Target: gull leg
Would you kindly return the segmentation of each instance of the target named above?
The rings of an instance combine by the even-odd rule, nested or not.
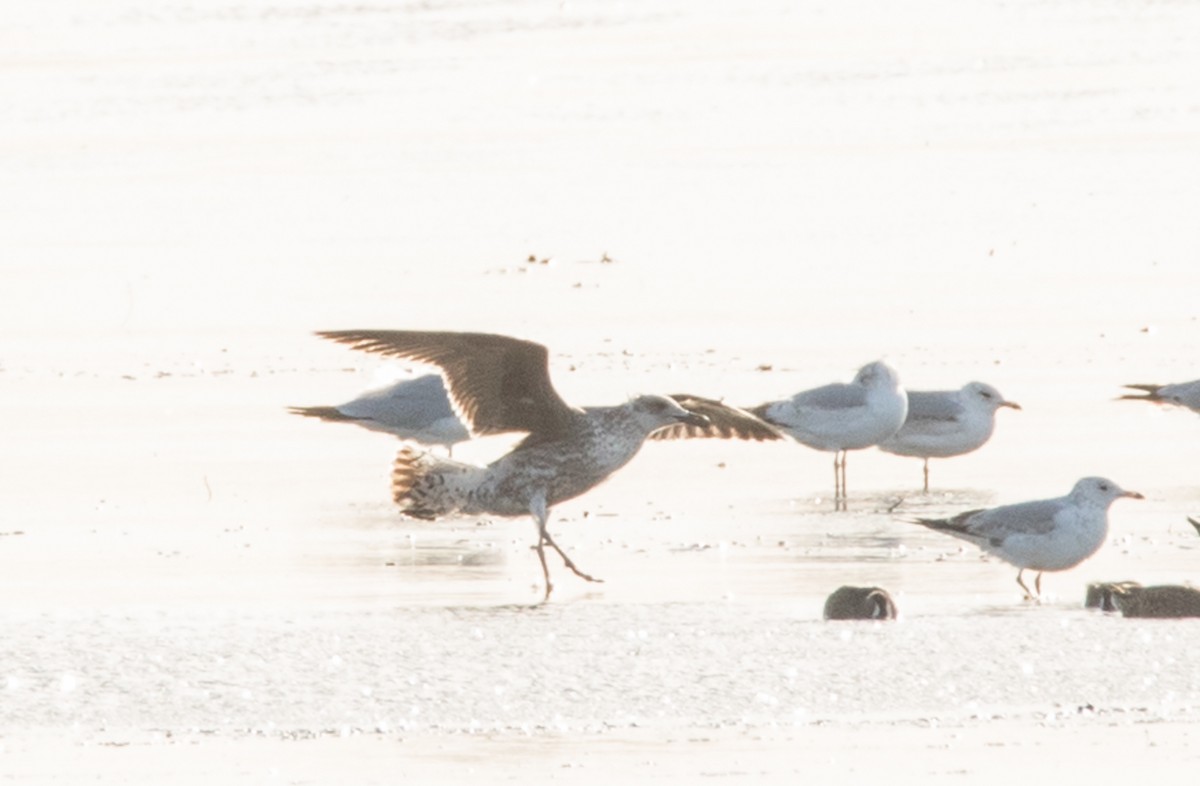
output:
[[[544,600],[548,600],[553,588],[544,554],[544,546],[548,545],[554,549],[562,559],[565,566],[578,576],[590,582],[603,583],[602,579],[595,578],[581,571],[557,544],[553,539],[546,528],[548,511],[543,494],[539,494],[531,501],[530,511],[538,528],[538,540],[536,548],[544,576],[546,589]]]
[[[1023,580],[1023,569],[1019,569],[1017,578],[1017,582],[1025,593],[1025,600],[1034,600],[1035,596],[1031,592]],[[1037,581],[1035,581],[1035,585],[1039,585],[1040,579],[1040,572]],[[1040,585],[1039,587],[1039,595],[1040,593]]]
[[[846,484],[846,462],[847,452],[844,450],[841,451],[841,510],[850,510],[850,491],[847,491]]]
[[[841,458],[841,463],[838,469],[841,474],[841,485],[839,489],[841,493],[841,498],[842,502],[846,502],[846,450],[842,450],[837,453]]]
[[[538,530],[538,536],[536,550],[544,576],[545,590],[544,601],[549,600],[553,587],[550,577],[544,553],[544,544],[547,540],[546,524],[547,512],[544,497],[539,495],[531,502],[530,511]]]
[[[840,450],[834,450],[834,457],[835,497],[835,511],[846,510],[845,473],[845,452]]]
[[[841,453],[841,483],[842,497],[844,502],[848,502],[847,473],[847,466],[848,452],[844,450]]]
[[[553,540],[550,536],[548,532],[543,532],[543,540],[555,550],[563,560],[565,566],[578,576],[586,581],[596,583],[604,583],[603,579],[597,578],[581,571]]]
[[[1043,573],[1039,571],[1035,579],[1035,587],[1037,595],[1040,600],[1041,594],[1041,581]]]
[[[924,486],[923,490],[925,494],[929,492],[929,459],[925,457],[924,462],[923,472],[924,478]]]

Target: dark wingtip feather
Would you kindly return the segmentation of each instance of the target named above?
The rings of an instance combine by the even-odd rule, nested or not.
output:
[[[769,441],[785,439],[783,434],[775,427],[750,412],[717,400],[689,394],[671,394],[670,397],[687,410],[708,418],[710,423],[707,427],[681,423],[663,428],[651,435],[652,439],[706,438],[739,439],[757,441]]]
[[[346,415],[333,406],[320,406],[304,407],[292,406],[288,408],[289,414],[321,419],[325,421],[344,421],[357,419]]]
[[[911,523],[916,523],[936,531],[944,531],[964,533],[969,533],[966,523],[969,518],[983,509],[977,509],[964,512],[950,518],[935,519],[931,518],[925,518],[905,519]]]
[[[1138,394],[1126,393],[1117,397],[1117,400],[1130,400],[1155,402],[1155,403],[1163,401],[1162,397],[1158,395],[1158,390],[1163,386],[1150,384],[1127,384],[1122,387],[1141,392]]]
[[[315,335],[349,347],[356,350],[385,354],[399,354],[389,343],[387,339],[387,331],[358,329],[351,330],[315,331]]]

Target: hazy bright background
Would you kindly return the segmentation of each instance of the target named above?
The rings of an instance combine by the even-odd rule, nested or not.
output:
[[[280,616],[325,631],[329,607],[348,614],[363,652],[396,644],[369,639],[401,613],[414,631],[437,635],[458,605],[536,601],[528,521],[401,522],[386,499],[390,438],[287,416],[286,405],[335,404],[406,368],[319,341],[311,330],[364,327],[487,330],[543,341],[551,348],[554,380],[570,401],[601,404],[641,391],[688,391],[750,404],[850,376],[865,362],[884,357],[913,389],[946,388],[981,378],[1025,408],[1001,412],[994,441],[974,455],[933,465],[934,496],[919,495],[920,463],[870,451],[849,457],[850,514],[832,515],[830,457],[796,445],[654,444],[608,484],[559,509],[558,541],[608,584],[591,588],[562,576],[558,596],[599,631],[632,616],[667,620],[684,603],[680,634],[706,624],[743,646],[721,664],[762,654],[738,626],[756,619],[816,620],[824,594],[845,581],[879,582],[903,594],[902,610],[969,640],[1043,629],[1046,653],[1078,658],[1053,637],[1061,618],[1077,623],[1083,583],[1099,578],[1179,581],[1194,577],[1197,539],[1183,516],[1200,514],[1200,418],[1114,400],[1122,384],[1200,378],[1200,48],[1200,6],[1185,2],[1034,0],[1007,2],[533,2],[319,2],[64,0],[8,8],[0,32],[0,588],[7,633],[7,729],[73,726],[86,739],[106,707],[136,730],[158,715],[138,677],[112,695],[99,690],[79,652],[135,650],[156,624],[127,613],[168,615],[167,662]],[[1113,542],[1079,570],[1046,579],[1053,607],[973,624],[973,610],[1020,607],[1011,570],[899,517],[1060,494],[1087,474],[1104,474],[1149,498],[1113,506]],[[165,728],[239,728],[267,722],[279,704],[215,710],[197,700]],[[984,692],[1001,707],[1025,706],[1002,691],[1012,678],[1001,666]],[[848,706],[869,714],[876,687],[867,668]],[[724,711],[704,702],[671,716],[683,728]],[[462,447],[461,456],[487,462],[505,448],[504,439]],[[893,646],[919,652],[929,637],[909,622]],[[220,679],[254,695],[257,675],[235,668]],[[1159,707],[1164,683],[1131,688],[1138,701]],[[836,701],[809,699],[800,719],[836,713]],[[596,717],[620,727],[624,717],[599,695]],[[1169,699],[1200,707],[1200,689],[1184,684]],[[903,690],[882,702],[890,712],[914,712]],[[1181,670],[1196,642],[1194,631],[1176,640]],[[481,629],[503,631],[511,611],[500,607]],[[1065,683],[1053,669],[1036,673],[1043,691]],[[831,666],[847,655],[819,650],[813,658]],[[322,725],[299,710],[288,726]],[[796,719],[786,701],[766,717]],[[48,695],[77,703],[59,713]]]

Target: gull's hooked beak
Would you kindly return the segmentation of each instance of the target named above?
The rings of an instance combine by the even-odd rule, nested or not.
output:
[[[703,415],[689,411],[684,411],[686,413],[674,416],[680,422],[692,426],[704,428],[710,426],[712,422],[709,418]]]
[[[1144,495],[1138,492],[1134,491],[1123,491],[1120,496],[1126,497],[1134,499],[1145,499]]]
[[[1005,400],[1005,401],[1000,402],[999,406],[1011,408],[1015,410],[1022,410],[1021,406],[1015,402]]]

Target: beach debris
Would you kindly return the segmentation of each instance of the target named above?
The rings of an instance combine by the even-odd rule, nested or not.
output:
[[[825,620],[893,620],[897,618],[897,608],[890,594],[884,589],[877,587],[862,587],[846,585],[837,589],[828,597],[824,606],[823,615]]]
[[[1200,589],[1181,585],[1160,585],[1143,587],[1139,585],[1121,588],[1112,594],[1112,599],[1116,607],[1124,617],[1137,618],[1179,618],[1200,617]]]
[[[1086,592],[1084,607],[1097,609],[1107,612],[1119,611],[1113,598],[1114,594],[1133,588],[1138,588],[1142,586],[1138,581],[1122,581],[1120,582],[1100,582],[1088,584]]]

